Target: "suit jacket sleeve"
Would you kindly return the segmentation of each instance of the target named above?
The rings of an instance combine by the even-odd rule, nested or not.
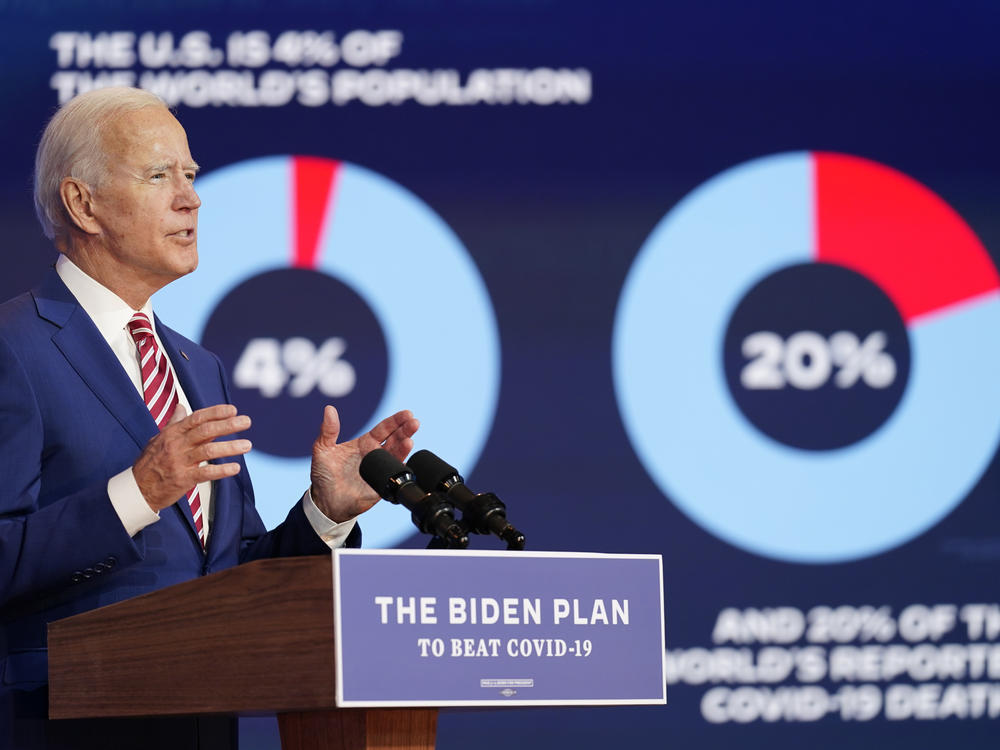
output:
[[[330,549],[311,526],[303,510],[301,498],[293,505],[285,520],[271,531],[267,532],[256,510],[252,486],[246,477],[246,467],[241,458],[243,480],[241,484],[244,505],[240,563],[262,558],[330,554]],[[227,404],[231,402],[228,379],[221,361],[215,357]],[[361,525],[356,524],[344,545],[350,547],[361,547]]]

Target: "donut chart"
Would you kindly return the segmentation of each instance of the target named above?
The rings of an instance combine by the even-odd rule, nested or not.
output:
[[[694,190],[663,218],[644,243],[629,272],[617,308],[613,344],[613,370],[616,394],[626,431],[640,461],[663,494],[694,522],[730,544],[760,555],[793,562],[820,563],[857,559],[897,547],[933,526],[960,503],[984,473],[1000,439],[1000,349],[994,343],[1000,331],[1000,278],[985,248],[958,214],[932,191],[897,170],[854,156],[822,152],[792,152],[760,158],[727,170]],[[904,392],[888,418],[869,435],[836,449],[805,451],[769,438],[740,411],[722,367],[723,338],[740,303],[756,284],[792,267],[819,263],[849,268],[875,284],[891,300],[905,326],[911,360]],[[857,369],[850,387],[868,388]]]
[[[301,269],[334,278],[364,302],[381,328],[388,366],[370,418],[355,434],[366,432],[379,419],[401,409],[411,409],[422,423],[415,447],[429,447],[470,474],[491,430],[499,391],[500,355],[498,330],[488,291],[465,247],[446,223],[417,196],[387,178],[358,165],[324,158],[283,155],[253,159],[229,165],[199,178],[196,187],[202,200],[199,219],[199,269],[159,292],[153,300],[158,315],[179,331],[199,342],[217,306],[235,288],[283,269]],[[281,521],[308,486],[310,458],[271,455],[256,448],[247,458],[258,508],[269,529]],[[407,511],[381,502],[364,517],[365,545],[390,547],[415,532]],[[304,335],[296,318],[297,298],[293,290],[258,301],[265,314],[279,320],[289,342],[302,349]],[[322,352],[311,358],[307,340],[304,364],[284,376],[303,391],[327,382],[310,368]],[[276,420],[305,399],[287,388],[271,388],[267,405]],[[352,351],[350,335],[362,336],[347,320],[330,322],[331,341],[349,341],[343,356],[348,363]],[[462,347],[462,369],[435,362],[434,351],[457,343]],[[317,435],[322,414],[318,407],[312,429]],[[255,331],[233,331],[253,340]],[[326,365],[340,364],[327,357]]]

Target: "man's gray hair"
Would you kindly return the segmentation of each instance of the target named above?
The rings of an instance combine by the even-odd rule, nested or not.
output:
[[[108,167],[103,141],[104,133],[109,122],[119,114],[151,107],[168,107],[158,96],[144,90],[124,87],[109,87],[80,94],[61,107],[49,122],[44,132],[36,154],[34,182],[34,199],[36,213],[45,235],[51,240],[66,233],[70,227],[69,220],[61,199],[60,186],[64,177],[73,177],[96,189],[108,174]]]

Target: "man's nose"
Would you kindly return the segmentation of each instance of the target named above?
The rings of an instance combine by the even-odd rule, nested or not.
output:
[[[194,187],[193,183],[185,179],[175,198],[174,207],[178,210],[193,210],[200,207],[201,201]]]

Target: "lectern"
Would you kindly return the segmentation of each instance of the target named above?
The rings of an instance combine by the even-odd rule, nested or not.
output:
[[[335,655],[331,558],[324,556],[261,560],[52,623],[48,633],[51,719],[68,718],[209,714],[246,715],[277,713],[284,750],[372,750],[379,748],[434,750],[437,708],[335,708]]]
[[[285,750],[433,749],[438,706],[611,705],[654,705],[666,703],[662,560],[659,555],[435,550],[340,550],[327,557],[261,560],[50,624],[49,629],[50,717],[55,718],[276,713]]]

